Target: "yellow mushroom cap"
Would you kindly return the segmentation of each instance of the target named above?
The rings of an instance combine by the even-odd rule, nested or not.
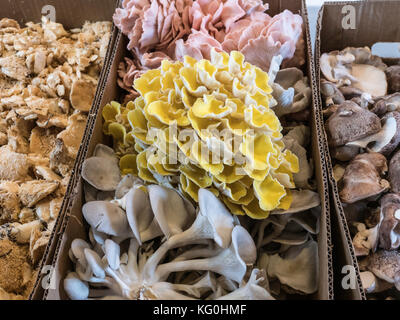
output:
[[[265,219],[273,209],[288,209],[292,201],[290,190],[294,188],[293,173],[299,172],[299,163],[297,158],[283,143],[282,127],[278,118],[270,107],[273,103],[272,90],[269,84],[268,74],[257,67],[246,62],[241,52],[233,51],[229,54],[212,50],[210,60],[197,60],[191,57],[185,57],[183,62],[163,61],[159,69],[150,70],[134,81],[134,87],[140,96],[123,107],[114,101],[103,108],[104,133],[114,136],[114,145],[124,145],[123,150],[129,150],[128,154],[121,154],[120,165],[122,174],[133,173],[149,183],[160,183],[160,177],[166,177],[184,194],[196,201],[199,188],[207,188],[219,196],[234,214],[242,215],[246,214],[255,219]]]

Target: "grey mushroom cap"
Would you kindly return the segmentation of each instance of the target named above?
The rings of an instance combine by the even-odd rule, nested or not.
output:
[[[118,205],[111,203],[107,201],[94,201],[86,203],[82,208],[82,211],[85,219],[89,224],[95,230],[109,235],[121,237],[128,237],[133,234],[129,228],[128,220],[125,213]]]
[[[210,223],[213,229],[214,233],[214,240],[220,247],[224,248],[228,247],[231,241],[231,234],[234,227],[234,221],[232,216],[230,213],[222,203],[222,202],[218,200],[214,194],[208,190],[204,189],[200,189],[198,195],[199,193],[199,200],[200,214],[206,217]]]
[[[305,211],[320,205],[320,199],[319,194],[310,190],[302,190],[298,191],[293,189],[292,194],[293,199],[290,208],[287,210],[275,210],[270,213],[275,214],[287,214],[300,212]]]
[[[118,161],[115,154],[114,150],[108,146],[101,144],[97,144],[94,151],[94,156],[100,157],[103,158],[109,158],[115,160],[113,161]]]
[[[272,95],[277,100],[277,105],[272,108],[278,117],[288,114],[300,112],[308,107],[311,101],[311,89],[309,85],[307,77],[304,77],[303,73],[300,69],[294,68],[289,68],[278,71],[275,81],[272,85],[273,89]]]
[[[79,277],[75,272],[70,272],[64,280],[63,285],[64,285],[64,289],[71,300],[84,300],[88,298],[89,294],[89,286],[87,282],[82,281]]]
[[[167,238],[184,230],[193,223],[195,217],[190,215],[190,212],[186,208],[185,203],[179,193],[172,189],[163,187],[158,185],[149,185],[147,188],[149,194],[150,204],[159,226]]]
[[[136,185],[144,185],[143,181],[137,177],[136,177],[131,174],[126,174],[121,180],[117,186],[116,190],[115,191],[115,197],[116,199],[120,199],[127,194],[132,187]]]
[[[152,211],[148,193],[140,188],[136,187],[137,188],[131,188],[127,194],[125,195],[126,199],[126,213],[129,225],[140,245],[142,240],[141,241],[140,233],[146,230],[150,225],[154,218],[154,215]]]
[[[317,289],[318,283],[318,268],[319,264],[318,253],[318,247],[317,242],[311,240],[300,246],[293,246],[290,248],[281,256],[277,254],[270,256],[264,256],[265,264],[268,276],[272,278],[278,278],[281,283],[301,292],[308,294],[314,293]]]
[[[118,164],[112,158],[104,157],[92,157],[85,160],[82,166],[82,175],[83,179],[89,183],[94,187],[99,190],[104,191],[112,191],[116,189],[121,179],[120,170]]]

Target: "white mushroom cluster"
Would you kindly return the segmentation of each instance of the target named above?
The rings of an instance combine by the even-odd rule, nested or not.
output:
[[[400,65],[387,66],[378,56],[373,56],[370,49],[366,48],[348,48],[323,54],[320,61],[321,71],[324,78],[321,82],[321,91],[324,103],[325,126],[334,163],[334,176],[339,188],[339,193],[353,237],[353,245],[362,270],[361,277],[365,290],[371,298],[399,297],[395,287],[400,288],[396,274],[400,265],[398,250],[400,243],[398,224],[400,217],[400,164],[399,160],[400,156]]]
[[[74,270],[64,279],[64,288],[71,299],[262,299],[273,299],[269,292],[265,274],[260,270],[253,267],[256,261],[257,251],[252,237],[240,223],[210,191],[203,189],[199,190],[199,206],[198,211],[175,190],[156,185],[145,186],[140,180],[128,174],[115,185],[114,173],[119,171],[117,158],[109,147],[98,145],[92,158],[87,159],[84,166],[84,177],[86,181],[86,198],[94,199],[85,203],[82,209],[85,220],[90,226],[89,243],[82,239],[76,239],[71,243],[70,257],[74,264]],[[97,158],[105,161],[109,165],[103,176],[91,175],[97,170],[100,163]]]

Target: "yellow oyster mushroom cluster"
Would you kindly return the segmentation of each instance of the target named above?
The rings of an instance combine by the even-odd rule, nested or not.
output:
[[[160,183],[178,187],[180,191],[196,201],[199,188],[207,188],[219,196],[233,213],[240,215],[246,214],[254,219],[264,219],[275,209],[288,209],[292,201],[290,190],[294,188],[293,174],[299,171],[298,159],[290,150],[286,149],[282,140],[282,127],[279,120],[270,107],[274,101],[271,94],[272,90],[268,83],[268,75],[259,68],[244,61],[244,55],[235,51],[228,53],[212,51],[211,60],[197,60],[186,56],[183,62],[172,62],[164,60],[160,68],[148,71],[134,82],[134,87],[141,96],[123,106],[113,101],[104,107],[103,112],[105,134],[113,136],[115,149],[120,156],[120,165],[122,174],[133,173],[149,183]]]

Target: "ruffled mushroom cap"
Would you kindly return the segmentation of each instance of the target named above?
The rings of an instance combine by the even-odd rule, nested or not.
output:
[[[147,183],[158,183],[171,186],[179,180],[179,189],[185,194],[198,201],[198,189],[206,188],[217,194],[221,194],[226,205],[236,214],[245,214],[259,219],[268,216],[269,211],[278,208],[286,209],[290,206],[291,198],[289,189],[294,188],[293,174],[299,172],[298,157],[282,144],[281,124],[269,105],[273,103],[272,90],[268,83],[268,75],[259,68],[246,63],[243,55],[234,51],[230,55],[212,50],[211,61],[186,57],[184,63],[164,60],[160,69],[150,70],[135,80],[135,87],[141,96],[124,106],[114,103],[108,105],[103,109],[104,125],[104,132],[113,136],[115,145],[123,149],[131,146],[138,152],[123,156],[120,162],[126,172],[136,174]],[[165,160],[159,157],[165,154]],[[220,160],[215,162],[215,155]]]
[[[187,55],[198,60],[205,58],[210,59],[212,49],[229,53],[236,50],[242,52],[248,61],[265,71],[269,70],[270,63],[274,56],[282,55],[286,67],[301,67],[305,62],[305,56],[302,17],[287,10],[273,17],[263,12],[269,7],[260,0],[249,1],[233,0],[224,1],[220,0],[209,0],[203,1],[181,0],[163,2],[146,0],[141,2],[131,1],[125,1],[122,8],[118,8],[113,17],[115,25],[129,38],[128,50],[133,50],[141,65],[136,66],[130,61],[126,60],[124,65],[120,66],[120,75],[119,85],[129,92],[128,96],[135,97],[131,85],[133,77],[143,70],[158,68],[164,59],[181,60]],[[263,51],[263,55],[258,54]]]

